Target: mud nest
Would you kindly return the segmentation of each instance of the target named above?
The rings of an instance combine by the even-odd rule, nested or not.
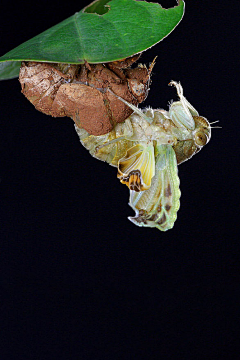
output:
[[[72,118],[78,127],[83,128],[89,133],[95,135],[102,135],[111,131],[116,123],[122,122],[134,112],[113,94],[115,94],[135,105],[137,105],[145,100],[149,91],[150,77],[154,62],[148,69],[145,65],[139,64],[136,68],[131,68],[132,64],[139,58],[139,55],[119,61],[103,64],[91,64],[74,65],[57,63],[23,62],[20,70],[19,79],[23,93],[34,106],[38,110],[54,117],[62,117],[66,116]]]

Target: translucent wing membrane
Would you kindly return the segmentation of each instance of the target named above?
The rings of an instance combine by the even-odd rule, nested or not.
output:
[[[155,174],[155,165],[154,148],[152,143],[148,144],[138,144],[127,150],[126,155],[118,161],[118,177],[120,181],[128,186],[130,190],[133,190],[137,192],[149,189],[151,185],[152,178]]]
[[[168,145],[161,145],[157,147],[158,153],[156,158],[155,175],[152,180],[151,187],[147,190],[139,192],[131,190],[130,193],[130,201],[129,205],[136,211],[135,217],[129,217],[130,221],[139,226],[154,227],[158,228],[160,230],[165,231],[172,228],[177,217],[177,212],[179,208],[180,204],[179,200],[180,196],[178,172],[175,153],[172,147]]]

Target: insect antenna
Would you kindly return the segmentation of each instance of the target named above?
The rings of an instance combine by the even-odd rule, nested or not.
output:
[[[211,122],[208,123],[211,125],[220,121],[218,120]]]
[[[216,126],[212,127],[211,125],[216,123],[220,121],[218,120],[210,123],[209,121],[210,126],[211,130],[213,128],[223,128],[220,126]]]

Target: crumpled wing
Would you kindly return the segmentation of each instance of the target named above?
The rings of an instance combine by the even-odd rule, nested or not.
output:
[[[136,192],[130,189],[130,201],[129,205],[136,211],[135,217],[129,217],[130,221],[139,226],[154,227],[158,228],[160,230],[165,231],[172,228],[177,217],[177,212],[180,206],[180,201],[179,203],[180,196],[178,172],[176,156],[172,146],[168,145],[157,146],[157,151],[155,171],[155,176],[153,177],[151,186],[147,191]]]
[[[120,179],[121,183],[126,184],[130,190],[137,192],[146,190],[150,188],[152,179],[155,174],[155,163],[154,148],[152,143],[148,144],[145,143],[141,144],[141,143],[134,146],[127,150],[125,156],[118,161],[118,173],[117,177]]]

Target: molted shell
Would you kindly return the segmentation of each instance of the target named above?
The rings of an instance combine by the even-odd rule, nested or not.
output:
[[[152,67],[149,71],[145,66],[141,65],[131,70],[128,66],[138,59],[134,56],[133,60],[126,59],[122,61],[108,64],[102,64],[90,65],[87,63],[83,65],[58,64],[54,64],[31,62],[23,62],[20,71],[19,79],[23,93],[36,108],[38,110],[46,114],[56,117],[62,117],[66,116],[70,117],[74,120],[78,127],[84,128],[88,133],[99,136],[110,132],[116,124],[122,122],[134,111],[107,90],[109,88],[117,95],[131,103],[137,105],[147,98]]]

